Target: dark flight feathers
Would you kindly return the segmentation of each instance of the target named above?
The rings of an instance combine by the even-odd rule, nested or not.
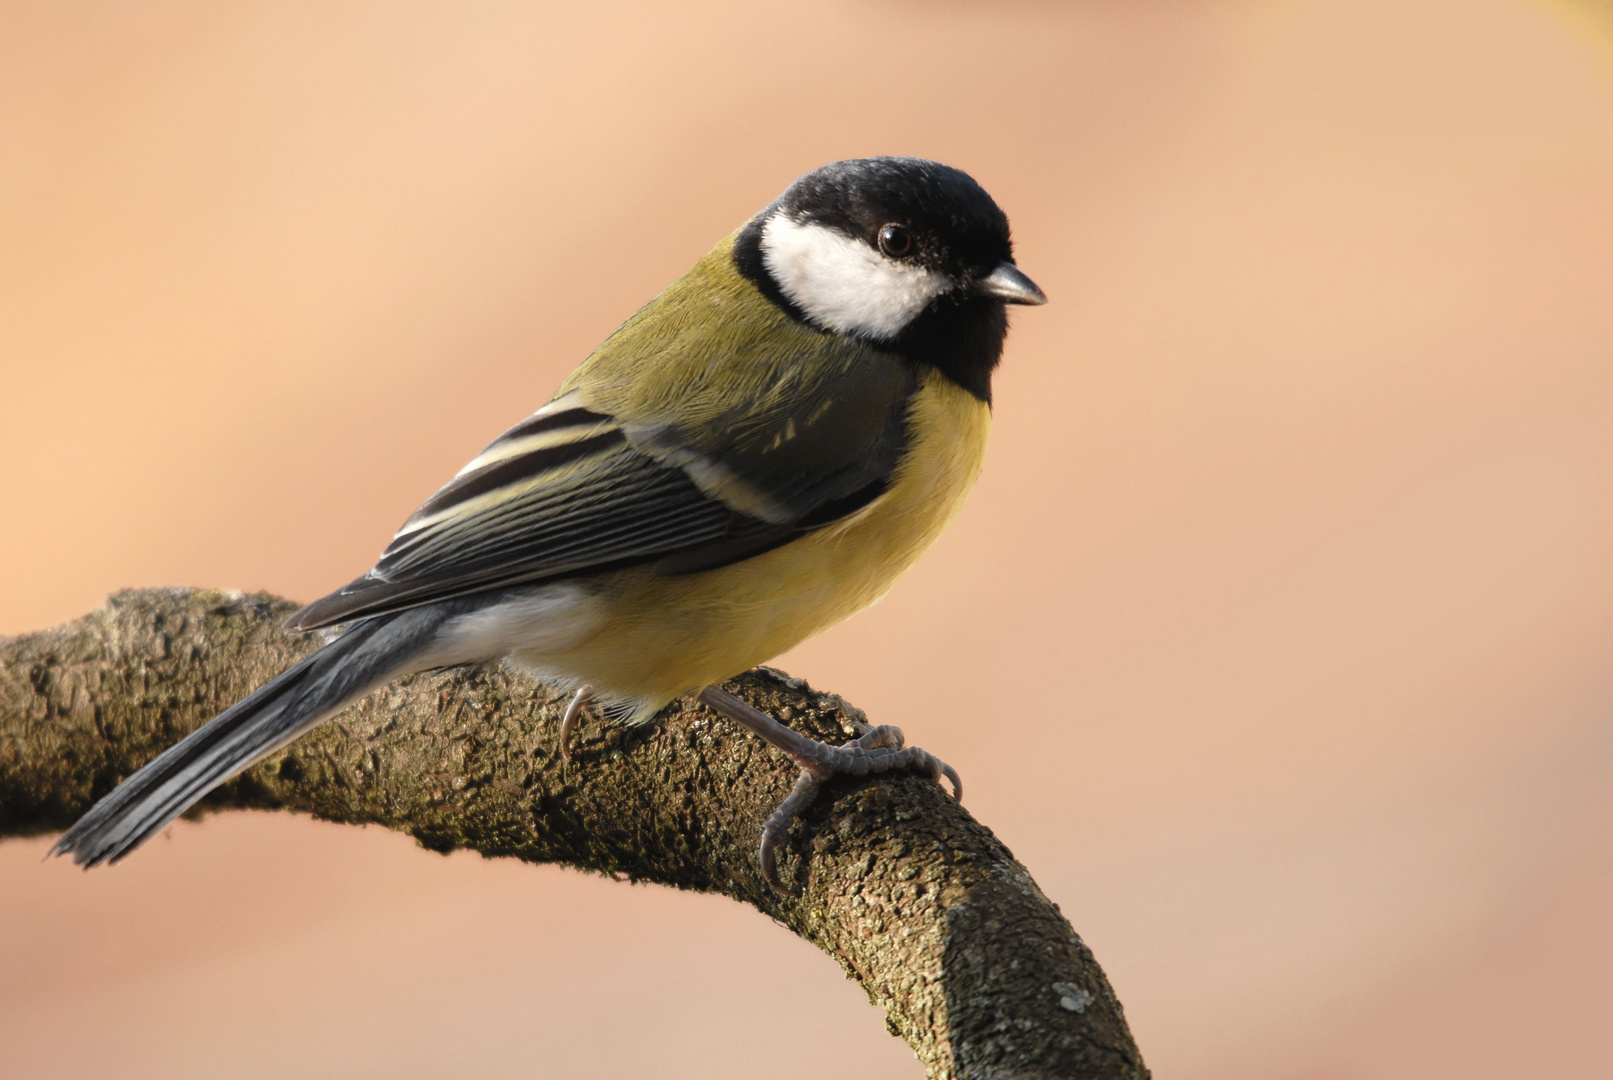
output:
[[[368,574],[296,613],[286,624],[293,629],[315,629],[470,593],[643,564],[666,574],[697,573],[749,558],[853,514],[885,492],[907,439],[906,407],[918,380],[910,367],[894,360],[884,372],[846,372],[841,385],[805,398],[799,413],[735,416],[732,423],[709,426],[701,447],[670,426],[625,423],[562,398],[498,438],[463,473],[435,494],[409,519]]]

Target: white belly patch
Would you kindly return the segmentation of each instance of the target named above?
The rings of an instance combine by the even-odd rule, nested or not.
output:
[[[442,627],[430,657],[438,666],[488,660],[519,654],[535,658],[571,650],[599,625],[605,615],[598,600],[590,590],[575,583],[563,582],[526,589],[483,609],[453,619]]]

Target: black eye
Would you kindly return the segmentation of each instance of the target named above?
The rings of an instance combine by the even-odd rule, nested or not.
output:
[[[878,241],[880,250],[886,255],[895,258],[903,258],[912,252],[913,244],[911,234],[902,226],[895,224],[887,224],[880,231]]]

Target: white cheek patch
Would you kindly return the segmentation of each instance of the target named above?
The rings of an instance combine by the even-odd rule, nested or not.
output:
[[[918,265],[890,260],[869,245],[825,226],[794,221],[780,212],[763,225],[761,249],[764,265],[782,293],[820,326],[840,333],[853,333],[879,340],[892,338],[936,298],[954,287],[950,277]]]

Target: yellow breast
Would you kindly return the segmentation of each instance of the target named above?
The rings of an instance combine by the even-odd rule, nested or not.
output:
[[[686,576],[662,577],[646,567],[616,572],[594,582],[601,617],[590,635],[561,654],[516,656],[539,670],[593,684],[605,699],[636,703],[633,720],[646,719],[671,699],[732,676],[776,656],[878,600],[955,516],[980,470],[989,429],[989,407],[936,372],[929,373],[913,396],[909,420],[912,442],[886,493],[853,516],[741,563]]]

